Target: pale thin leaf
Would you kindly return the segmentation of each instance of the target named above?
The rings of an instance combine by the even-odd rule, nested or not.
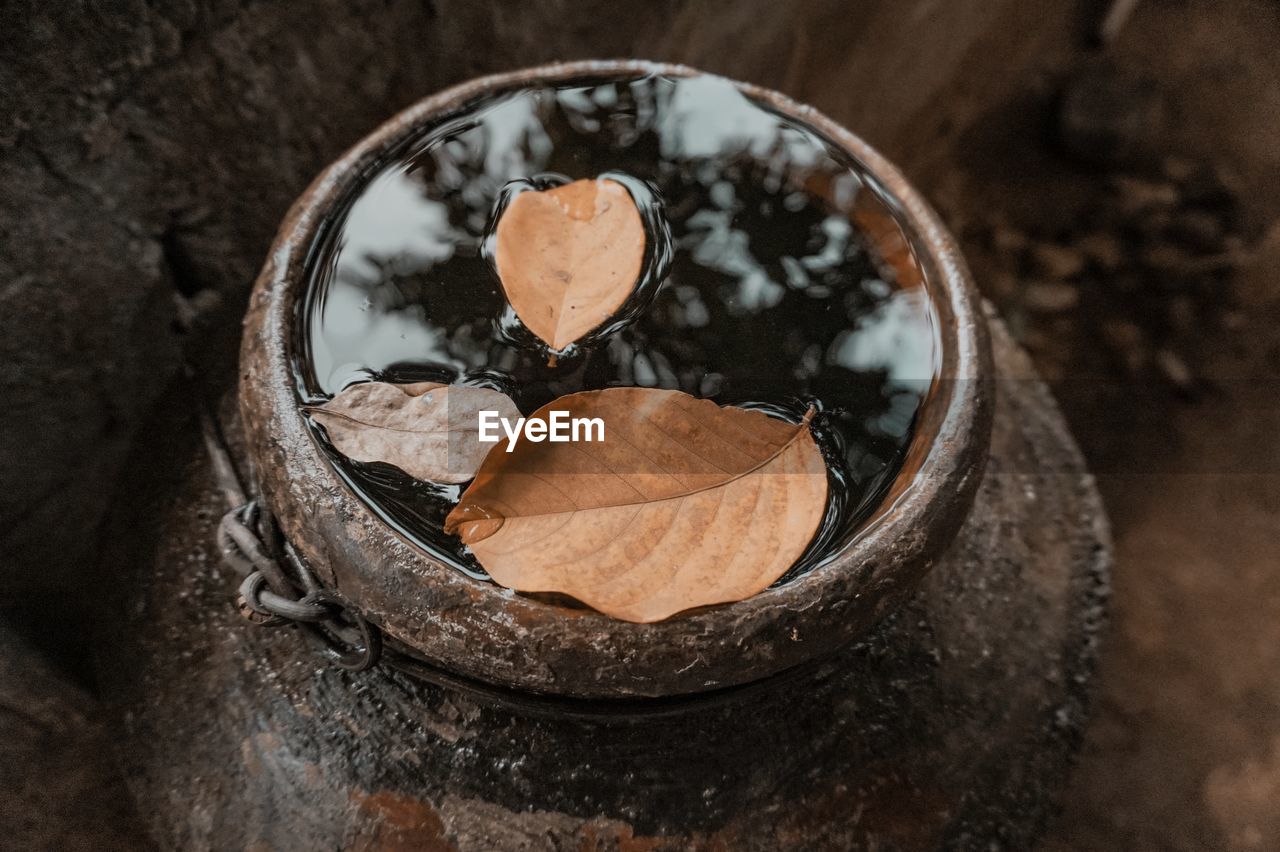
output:
[[[478,441],[478,411],[492,410],[513,421],[520,416],[513,402],[502,392],[485,388],[424,382],[401,385],[373,382],[350,386],[326,403],[306,409],[324,428],[335,448],[351,459],[366,462],[384,462],[396,466],[414,478],[445,483],[462,483],[471,479],[494,444]]]

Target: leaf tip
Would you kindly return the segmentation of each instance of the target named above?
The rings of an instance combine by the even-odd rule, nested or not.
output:
[[[460,502],[446,517],[443,530],[448,534],[459,536],[464,544],[470,545],[484,540],[495,534],[503,527],[504,519],[500,516],[495,516],[477,504],[469,502]]]

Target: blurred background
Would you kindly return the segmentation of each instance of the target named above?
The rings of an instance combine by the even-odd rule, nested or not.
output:
[[[0,14],[0,384],[6,411],[0,431],[0,842],[21,849],[147,848],[106,748],[112,734],[96,708],[90,661],[94,618],[112,567],[97,563],[106,515],[130,504],[124,481],[174,445],[194,447],[194,393],[184,362],[230,386],[245,298],[280,218],[317,171],[393,112],[436,90],[479,74],[559,59],[630,56],[682,62],[780,90],[829,114],[893,158],[936,205],[961,241],[978,283],[1050,383],[1097,477],[1117,542],[1111,629],[1097,676],[1095,712],[1046,849],[1280,850],[1280,276],[1280,6],[1272,0],[846,0],[421,2],[189,0],[42,3],[2,0]],[[183,472],[157,461],[149,476],[179,478]]]

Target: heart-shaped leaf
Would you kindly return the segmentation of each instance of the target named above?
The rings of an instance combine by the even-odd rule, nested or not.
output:
[[[545,191],[523,191],[514,197],[503,213],[496,228],[495,265],[508,300],[523,324],[554,350],[561,350],[601,325],[624,304],[637,285],[644,256],[646,238],[643,223],[632,196],[621,183],[610,179],[580,180]]]
[[[512,421],[521,416],[511,399],[499,391],[477,387],[423,382],[403,385],[373,382],[352,385],[324,404],[306,409],[325,429],[336,450],[357,461],[390,463],[418,479],[457,484],[471,479],[494,444],[478,441],[478,411],[494,410]]]
[[[675,391],[639,388],[613,388],[572,394],[555,401],[530,417],[548,419],[551,409],[605,422],[602,442],[533,443],[522,439],[511,453],[491,453],[446,522],[446,531],[457,533],[497,582],[519,591],[564,593],[616,618],[639,622],[657,621],[691,607],[742,600],[766,588],[791,566],[810,542],[824,515],[828,485],[826,467],[807,423],[790,424],[757,411],[725,407]]]

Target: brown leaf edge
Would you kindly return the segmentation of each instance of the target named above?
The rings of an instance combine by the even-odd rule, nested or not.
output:
[[[477,543],[497,533],[503,526],[505,518],[488,516],[476,517],[462,517],[470,510],[480,511],[476,506],[466,504],[466,493],[446,518],[443,530],[449,534],[458,535],[464,544]],[[773,453],[750,468],[722,481],[675,495],[649,500],[635,500],[619,503],[609,504],[607,508],[614,508],[686,499],[694,495],[726,486],[761,469],[771,463],[803,436],[816,413],[816,406],[810,405],[791,437]],[[462,528],[464,524],[485,524],[485,534],[479,536],[469,535],[469,531]]]
[[[412,435],[448,434],[451,430],[447,427],[427,430],[398,428],[361,419],[346,413],[329,408],[328,404],[342,395],[338,394],[323,404],[306,404],[298,406],[301,412],[315,418],[334,418],[355,425],[388,432]],[[430,381],[403,383],[382,382],[381,384],[398,389],[410,398],[417,398],[438,389],[447,389],[453,387],[471,387],[464,385],[454,385]],[[384,463],[390,464],[415,479],[453,484],[462,484],[474,478],[475,471],[450,473],[446,476],[426,477],[419,473],[408,470],[392,461],[382,459]],[[339,453],[344,451],[330,436],[335,448]],[[482,460],[477,463],[477,470]]]
[[[496,226],[493,262],[509,306],[529,332],[552,350],[549,366],[555,367],[556,355],[603,325],[634,293],[643,275],[645,251],[650,238],[644,228],[644,221],[631,190],[624,184],[606,176],[581,179],[547,189],[532,189],[515,196],[504,211]],[[610,297],[586,306],[593,309],[612,302],[609,310],[570,336],[561,339],[562,326],[571,318],[564,310],[574,281],[568,282],[557,304],[544,303],[556,321],[549,338],[538,313],[530,311],[535,306],[529,297],[543,287],[529,273],[529,269],[546,263],[546,258],[540,255],[536,261],[519,255],[514,259],[507,258],[501,248],[516,235],[521,235],[520,251],[528,251],[535,241],[535,234],[521,232],[519,224],[547,224],[544,217],[540,220],[524,208],[534,203],[534,197],[553,200],[559,209],[558,219],[585,224],[579,226],[589,228],[600,216],[599,211],[584,212],[583,207],[588,187],[593,208],[601,191],[620,192],[629,202],[623,217],[639,241],[639,251],[632,263],[624,264],[632,274],[624,275],[614,287],[603,292]],[[598,292],[601,270],[619,266],[627,242],[623,239],[620,248],[612,247],[614,257],[599,254],[587,257],[585,268],[570,271],[571,280],[586,272],[595,281]]]

